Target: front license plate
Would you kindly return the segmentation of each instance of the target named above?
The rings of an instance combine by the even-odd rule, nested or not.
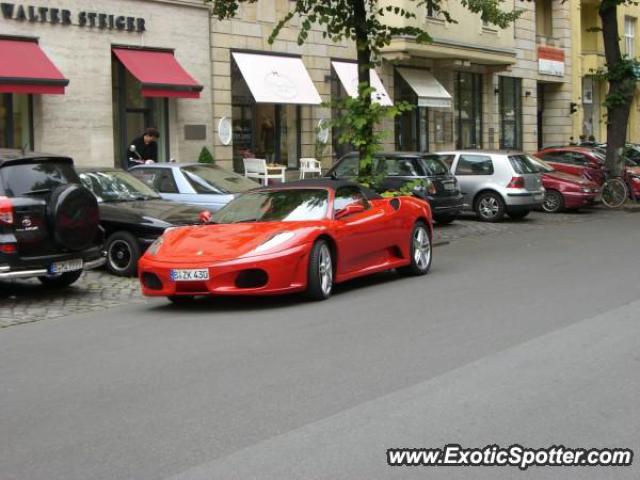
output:
[[[82,270],[83,266],[83,259],[76,259],[75,260],[71,260],[53,263],[50,267],[49,272],[52,274],[59,274],[73,271]]]
[[[454,184],[452,183],[445,183],[444,185],[444,189],[448,191],[450,191],[454,190]]]
[[[209,280],[209,269],[172,269],[170,272],[170,277],[172,281],[204,281]]]

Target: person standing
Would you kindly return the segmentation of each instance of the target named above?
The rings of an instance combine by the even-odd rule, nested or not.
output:
[[[128,150],[127,153],[127,157],[129,160],[129,167],[150,161],[157,162],[158,158],[158,150],[157,141],[160,135],[158,129],[150,127],[145,129],[145,130],[141,136],[135,138],[129,145],[135,146],[135,152]]]

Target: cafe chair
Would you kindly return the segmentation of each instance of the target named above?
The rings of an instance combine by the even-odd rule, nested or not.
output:
[[[244,177],[255,179],[267,186],[269,183],[269,179],[276,179],[283,183],[285,182],[285,175],[286,167],[282,166],[270,166],[265,159],[247,158],[243,158],[244,172]]]
[[[300,158],[300,179],[304,179],[306,174],[318,174],[318,176],[322,176],[321,162],[313,158]]]

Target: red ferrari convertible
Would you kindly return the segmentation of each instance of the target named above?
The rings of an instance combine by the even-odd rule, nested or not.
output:
[[[351,182],[328,179],[318,179],[262,188],[245,193],[214,214],[208,223],[169,229],[151,246],[140,260],[138,270],[144,296],[167,296],[172,302],[181,302],[205,295],[270,295],[305,291],[311,299],[323,300],[331,295],[334,283],[377,272],[393,269],[408,275],[425,275],[429,270],[432,258],[432,214],[428,203],[418,198],[407,196],[384,198]]]

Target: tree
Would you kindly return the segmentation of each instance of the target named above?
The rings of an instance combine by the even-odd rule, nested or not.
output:
[[[206,146],[204,146],[199,154],[198,163],[208,164],[212,164],[216,162],[213,156],[209,150]]]
[[[618,5],[637,5],[637,2],[629,0],[602,0],[599,6],[599,15],[601,19],[606,61],[605,69],[599,73],[601,77],[607,80],[609,84],[609,89],[604,104],[607,109],[607,138],[606,167],[608,172],[613,175],[620,175],[624,168],[624,158],[622,154],[625,144],[630,110],[638,79],[636,74],[639,64],[637,59],[622,55],[621,51],[618,24]]]
[[[380,146],[380,134],[375,134],[375,125],[386,116],[394,116],[408,107],[404,105],[389,107],[383,107],[371,101],[370,69],[380,62],[382,49],[396,36],[410,36],[420,43],[428,43],[431,39],[427,31],[412,25],[397,27],[385,23],[385,17],[394,16],[403,18],[409,22],[418,18],[411,10],[378,0],[296,0],[289,11],[276,25],[269,39],[272,43],[283,28],[296,16],[300,21],[297,43],[301,45],[307,40],[310,31],[314,25],[323,27],[322,36],[334,42],[354,41],[357,52],[359,91],[357,99],[346,99],[343,106],[350,114],[340,120],[347,123],[347,138],[341,138],[351,142],[360,152],[360,177],[370,178],[373,155]],[[506,0],[459,0],[470,12],[479,14],[483,20],[503,29],[520,15],[518,11],[504,11],[501,7],[506,4]],[[213,14],[220,20],[233,18],[237,15],[240,4],[256,3],[257,0],[204,0],[213,4]],[[428,7],[434,12],[438,12],[444,20],[451,23],[455,22],[444,7],[444,0],[406,0],[413,6]]]

